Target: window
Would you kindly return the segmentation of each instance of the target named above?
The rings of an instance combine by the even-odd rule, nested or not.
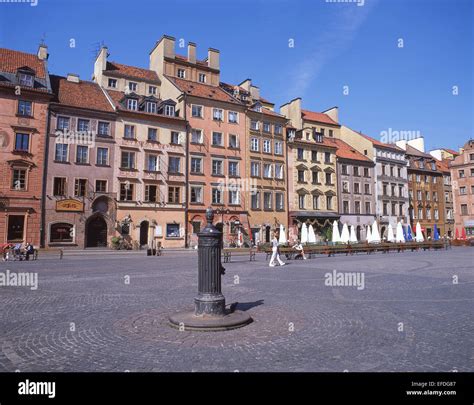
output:
[[[259,129],[259,122],[254,120],[251,120],[250,127],[253,130],[258,131]]]
[[[192,113],[192,117],[203,118],[203,107],[200,105],[192,105],[192,109],[191,107]]]
[[[186,73],[184,69],[179,69],[178,67],[177,72],[177,77],[180,78],[184,79],[185,77],[185,73]]]
[[[156,142],[157,140],[157,129],[155,128],[148,128],[148,138],[147,136],[148,141]]]
[[[108,152],[109,152],[108,148],[98,147],[97,149],[96,164],[100,166],[107,166],[108,164]]]
[[[85,119],[78,119],[77,124],[77,130],[80,131],[89,131],[89,129],[90,121]]]
[[[382,175],[386,175],[386,165],[382,165]]]
[[[470,156],[470,160],[473,161],[474,161],[474,153],[470,153],[469,156]]]
[[[25,133],[16,133],[15,136],[15,151],[28,152],[29,150],[29,143],[30,135]]]
[[[223,146],[223,134],[220,132],[213,132],[212,135],[212,145],[215,146]]]
[[[284,175],[283,164],[279,163],[275,163],[275,178],[278,179],[284,179]]]
[[[110,123],[108,122],[99,121],[98,124],[98,135],[101,136],[109,136],[110,134]]]
[[[222,191],[220,187],[213,187],[212,190],[212,204],[223,204],[223,195]]]
[[[398,196],[402,198],[403,196],[404,198],[403,186],[401,185],[399,185],[398,188],[399,189]]]
[[[190,169],[192,174],[198,174],[202,173],[202,158],[198,157],[191,157],[191,167]]]
[[[426,218],[427,220],[431,220],[431,209],[427,208],[426,211]]]
[[[145,185],[145,202],[157,202],[157,186],[155,185]]]
[[[383,203],[383,215],[386,215],[384,216],[388,215],[388,203],[384,202]]]
[[[353,175],[355,176],[359,176],[359,168],[358,166],[354,166],[353,169]]]
[[[391,196],[396,196],[396,186],[395,184],[391,184]]]
[[[369,168],[365,167],[364,170],[364,177],[369,177]]]
[[[215,175],[223,175],[223,161],[221,160],[213,159],[212,162],[212,174]]]
[[[116,88],[117,86],[117,80],[115,79],[109,78],[108,81],[108,87],[111,88]]]
[[[74,226],[68,223],[57,223],[51,224],[50,231],[50,243],[60,243],[73,242]]]
[[[422,199],[422,192],[421,190],[417,190],[417,200],[421,201]]]
[[[354,193],[356,194],[360,194],[360,183],[354,183]]]
[[[462,195],[466,195],[466,188],[467,187],[463,186],[459,188],[460,194]]]
[[[134,185],[129,182],[125,182],[120,184],[120,201],[133,201],[133,195]]]
[[[181,172],[180,167],[180,163],[181,159],[179,157],[171,156],[169,158],[169,163],[168,172],[171,173],[179,173]]]
[[[421,169],[424,169],[424,161],[420,160],[418,163],[418,167]]]
[[[325,152],[325,158],[324,160],[326,164],[329,163],[331,163],[331,156],[330,152]]]
[[[231,134],[229,134],[229,148],[238,148],[238,139],[237,135]]]
[[[151,172],[155,172],[159,171],[159,158],[158,156],[153,154],[149,154],[148,156],[147,154],[147,158],[146,165],[147,163],[146,170]]]
[[[56,196],[66,196],[67,192],[66,183],[66,178],[62,177],[55,177],[53,181],[53,195]]]
[[[266,153],[271,153],[271,141],[267,139],[264,139],[263,142],[263,152]]]
[[[333,137],[333,130],[331,129],[329,129],[329,137]]]
[[[319,184],[319,172],[317,170],[313,170],[312,173],[312,183],[315,184]]]
[[[179,224],[167,224],[166,233],[166,237],[169,238],[178,238],[180,237],[180,233]]]
[[[79,164],[87,164],[88,162],[88,147],[83,145],[77,145],[76,156],[76,163]]]
[[[432,193],[433,195],[432,197],[433,201],[438,202],[438,195],[436,191]]]
[[[95,185],[95,192],[100,193],[106,193],[107,191],[107,181],[105,180],[96,180]]]
[[[202,73],[199,73],[199,79],[198,79],[200,83],[206,83],[206,75]]]
[[[342,192],[345,193],[349,193],[350,191],[349,186],[349,182],[347,181],[343,181],[342,184]]]
[[[365,212],[366,214],[370,214],[371,212],[371,203],[369,202],[365,202]]]
[[[392,216],[396,216],[397,215],[396,212],[396,205],[397,207],[396,203],[392,203],[391,206],[391,214]]]
[[[24,73],[20,73],[19,76],[19,81],[20,85],[24,86],[33,87],[34,81],[34,76],[29,74]]]
[[[121,168],[124,169],[134,169],[135,167],[135,152],[127,151],[122,151],[121,156]]]
[[[130,110],[136,111],[138,108],[138,103],[137,99],[133,99],[129,98],[128,100],[127,98],[127,109]]]
[[[129,139],[135,139],[135,126],[126,124],[124,127],[124,138]]]
[[[128,84],[128,88],[130,91],[131,92],[136,92],[137,90],[137,83],[135,82],[129,82]]]
[[[263,132],[270,133],[271,133],[271,124],[267,122],[264,122],[263,125]]]
[[[151,95],[156,95],[157,93],[157,87],[155,86],[149,86],[148,89],[148,93]]]
[[[434,218],[435,220],[439,220],[439,210],[435,208],[434,211]]]
[[[313,208],[314,210],[318,210],[319,208],[319,195],[313,195],[312,200],[313,204]]]
[[[58,116],[57,121],[57,129],[60,130],[68,130],[70,126],[70,119],[71,118],[67,117]]]
[[[364,184],[364,192],[366,195],[370,195],[370,184]]]
[[[326,196],[326,209],[329,210],[333,209],[332,206],[333,197],[331,196]]]
[[[251,138],[251,151],[259,152],[259,142],[258,138]]]
[[[304,160],[304,149],[302,148],[298,148],[297,151],[297,159],[300,160]]]
[[[200,186],[191,186],[191,194],[190,192],[191,203],[202,203],[202,187]]]
[[[386,196],[388,195],[388,184],[385,184],[384,182],[383,187],[383,195]]]
[[[263,163],[263,177],[266,178],[272,178],[272,164]]]
[[[281,211],[285,210],[284,209],[284,194],[279,192],[278,192],[276,193],[275,194],[275,206],[276,210]]]
[[[398,170],[398,177],[402,177],[402,169],[400,168],[396,169]]]
[[[171,140],[170,138],[170,143],[173,144],[177,145],[180,144],[180,133],[175,131],[171,131],[171,136],[170,134]]]
[[[175,187],[169,186],[168,189],[168,203],[177,204],[181,203],[180,202],[180,187]]]
[[[390,176],[394,177],[392,176],[394,176],[394,167],[392,166],[390,166]]]
[[[18,115],[25,116],[32,116],[32,103],[31,101],[19,100],[18,103]]]
[[[251,162],[251,176],[254,177],[260,177],[260,163],[256,162]]]
[[[331,173],[325,173],[325,179],[326,185],[331,185],[332,183],[332,178]]]
[[[276,155],[283,155],[283,142],[279,141],[275,141],[274,148],[275,149],[274,152]]]
[[[237,188],[237,190],[229,190],[229,204],[233,205],[237,205],[240,204],[240,192]]]
[[[213,120],[218,121],[223,121],[223,110],[221,109],[213,108]]]
[[[467,204],[461,204],[461,215],[468,215],[468,211]]]
[[[422,208],[418,208],[418,219],[423,219],[423,212]]]
[[[297,173],[298,182],[303,183],[301,182],[305,182],[305,170],[298,170]]]
[[[459,177],[460,178],[464,178],[465,176],[464,170],[460,170],[458,171]]]
[[[300,194],[298,197],[299,210],[300,209],[305,209],[305,196],[304,194]]]
[[[77,197],[85,197],[86,195],[87,179],[75,179],[74,190],[74,196]]]
[[[192,129],[191,134],[191,143],[202,144],[203,142],[203,135],[202,130],[198,129]]]
[[[164,114],[167,116],[171,116],[171,117],[175,116],[175,106],[170,104],[165,104],[164,109]]]
[[[145,109],[147,113],[152,113],[156,114],[157,112],[157,103],[155,102],[148,102],[150,101],[146,102],[146,109]]]
[[[355,214],[361,214],[361,210],[360,201],[356,201],[355,204]]]
[[[344,214],[348,214],[349,212],[349,202],[347,201],[343,201],[343,212]]]
[[[238,112],[230,111],[228,113],[228,119],[229,123],[238,123]]]
[[[283,129],[282,125],[279,124],[275,124],[274,127],[274,134],[277,135],[282,135],[283,131]]]
[[[56,143],[55,146],[55,161],[58,162],[67,162],[68,160],[68,144],[64,144]]]
[[[255,210],[260,209],[260,192],[258,191],[254,191],[251,195],[251,208]]]
[[[228,166],[228,172],[229,176],[239,176],[239,162],[233,161],[229,161]]]
[[[348,175],[347,165],[345,165],[343,164],[341,168],[342,175]]]
[[[265,192],[263,193],[264,203],[264,208],[265,210],[269,210],[272,209],[272,193],[270,192]]]

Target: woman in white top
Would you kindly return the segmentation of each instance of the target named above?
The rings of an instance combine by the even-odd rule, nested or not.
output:
[[[275,260],[279,261],[280,266],[284,266],[285,264],[281,259],[279,253],[279,243],[276,232],[275,232],[271,244],[272,242],[272,254],[269,265],[270,267],[274,267],[275,265]]]

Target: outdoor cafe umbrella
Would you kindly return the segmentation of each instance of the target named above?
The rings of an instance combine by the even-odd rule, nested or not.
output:
[[[341,242],[344,243],[349,243],[350,238],[349,229],[347,223],[344,223],[341,235]]]
[[[285,230],[283,224],[280,224],[279,240],[279,244],[284,245],[288,242],[287,241]]]
[[[369,243],[371,243],[372,239],[371,233],[371,229],[370,224],[368,226],[367,224],[366,240]]]
[[[397,243],[401,242],[405,242],[406,239],[405,238],[404,232],[405,232],[403,227],[400,221],[397,223],[396,232],[396,236],[395,240]]]
[[[350,230],[350,242],[353,243],[358,243],[358,241],[357,239],[354,225],[351,225]]]
[[[404,240],[404,241],[408,241],[408,235],[407,230],[408,224],[407,227],[403,226],[401,223],[400,221],[401,226],[402,225],[402,229]]]
[[[462,234],[461,238],[462,240],[466,240],[466,231],[464,227],[462,229]]]
[[[380,238],[380,234],[378,229],[377,222],[375,219],[374,222],[372,226],[371,242],[374,243],[380,243],[381,239]]]
[[[436,223],[434,226],[434,240],[436,241],[440,239],[440,237],[438,229]]]
[[[308,241],[308,231],[307,227],[305,223],[303,223],[301,229],[301,238],[300,242],[303,244],[307,243]]]
[[[338,224],[336,220],[333,223],[332,240],[333,243],[341,242],[340,234],[339,233]]]
[[[455,238],[456,240],[459,239],[459,233],[458,228],[456,228],[455,233]]]
[[[390,223],[389,222],[388,228],[388,232],[387,241],[390,242],[395,242],[395,237],[393,231],[393,229]]]
[[[409,224],[407,228],[408,229],[407,233],[408,233],[407,237],[407,241],[412,241],[413,239],[411,226]]]
[[[415,238],[416,242],[423,242],[424,240],[424,239],[419,221],[418,221],[416,225],[416,233]]]
[[[316,243],[316,238],[313,227],[310,223],[308,230],[308,243]]]

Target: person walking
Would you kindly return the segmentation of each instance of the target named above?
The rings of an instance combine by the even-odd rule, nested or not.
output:
[[[275,267],[275,260],[279,261],[280,266],[284,266],[286,263],[283,262],[280,257],[279,252],[279,242],[277,237],[277,233],[275,232],[271,244],[272,242],[272,255],[270,260],[269,267]]]

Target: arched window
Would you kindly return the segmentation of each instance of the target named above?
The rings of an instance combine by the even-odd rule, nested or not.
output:
[[[66,223],[53,223],[50,228],[50,243],[56,243],[73,242],[74,230],[73,232],[74,227],[72,224]]]

